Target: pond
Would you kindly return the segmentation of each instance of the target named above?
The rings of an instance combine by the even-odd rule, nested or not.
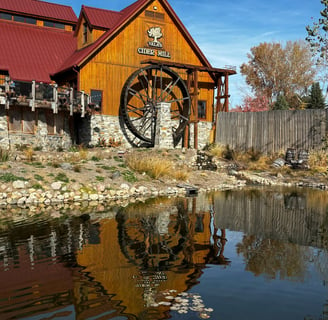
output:
[[[325,191],[301,189],[245,189],[200,195],[196,197],[150,199],[142,203],[132,203],[124,207],[118,206],[92,210],[84,209],[77,215],[69,212],[48,212],[33,216],[27,208],[12,217],[8,208],[0,211],[0,319],[139,319],[155,320],[160,319],[213,319],[217,320],[246,319],[289,319],[328,319],[328,195]]]

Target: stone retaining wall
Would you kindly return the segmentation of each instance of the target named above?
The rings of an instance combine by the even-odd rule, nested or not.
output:
[[[13,149],[17,146],[26,145],[30,145],[34,147],[38,147],[44,151],[51,150],[55,150],[59,148],[67,149],[72,146],[73,142],[69,126],[69,119],[67,118],[65,122],[64,129],[62,134],[48,134],[46,118],[43,112],[38,113],[38,120],[35,129],[35,134],[17,133],[8,132],[8,121],[6,111],[3,107],[0,111],[0,147],[4,149]],[[99,115],[88,115],[84,118],[81,118],[79,122],[79,143],[88,146],[97,146],[102,141],[108,144],[110,141],[119,142],[123,148],[131,148],[131,145],[123,133],[122,128],[120,124],[119,117],[115,116]],[[212,123],[208,122],[198,122],[198,149],[203,149],[210,141],[210,136],[212,127]],[[194,124],[190,124],[190,147],[193,148],[194,144],[193,134],[194,130]],[[166,148],[166,145],[159,147]],[[181,147],[180,143],[177,148]]]

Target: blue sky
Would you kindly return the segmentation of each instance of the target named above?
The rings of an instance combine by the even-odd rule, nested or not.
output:
[[[238,73],[240,65],[247,61],[247,55],[252,47],[256,46],[263,42],[279,42],[284,43],[289,40],[296,40],[305,39],[306,35],[305,25],[312,24],[312,18],[317,21],[324,6],[317,0],[273,0],[269,1],[261,0],[205,0],[201,1],[195,0],[168,0],[171,5],[207,58],[214,67],[236,66]],[[78,17],[82,4],[89,6],[118,11],[131,4],[134,0],[49,0],[47,1],[72,6]],[[242,75],[238,74],[230,77],[230,104],[232,108],[241,102],[243,97],[249,90]]]

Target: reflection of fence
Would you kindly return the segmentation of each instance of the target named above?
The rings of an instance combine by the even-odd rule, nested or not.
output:
[[[33,82],[15,81],[11,81],[9,77],[3,76],[0,75],[0,105],[5,105],[6,109],[8,109],[13,105],[30,106],[33,112],[37,108],[51,108],[57,114],[59,109],[64,110],[69,110],[71,116],[75,112],[81,113],[81,116],[84,117],[86,112],[91,108],[90,100],[90,96],[81,91],[77,91],[70,87],[60,87],[55,84],[50,84],[32,81]]]
[[[305,149],[309,150],[313,149],[320,148],[328,133],[328,110],[311,109],[313,110],[282,110],[262,112],[220,112],[218,115],[216,139],[216,143],[228,145],[234,150],[245,151],[252,148],[265,153],[278,152],[288,148]]]
[[[260,237],[274,239],[302,245],[319,247],[326,247],[326,238],[322,236],[319,231],[325,226],[327,227],[326,216],[326,209],[309,207],[307,204],[307,196],[301,193],[292,192],[283,194],[284,193],[265,190],[266,192],[253,191],[248,194],[243,191],[236,191],[224,193],[223,198],[215,197],[215,204],[214,208],[217,214],[215,223],[220,228],[224,228],[236,231],[241,231],[248,235],[256,235]]]

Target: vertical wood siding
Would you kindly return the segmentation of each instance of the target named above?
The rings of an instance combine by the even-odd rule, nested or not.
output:
[[[120,98],[124,84],[130,75],[136,70],[142,67],[141,61],[152,59],[197,65],[202,66],[201,62],[179,29],[158,1],[154,1],[146,10],[152,11],[154,6],[158,7],[156,12],[164,13],[164,20],[153,19],[145,16],[145,12],[143,12],[132,21],[118,34],[111,40],[89,61],[84,65],[80,71],[80,89],[88,93],[92,89],[103,90],[103,114],[117,116],[119,112]],[[147,30],[153,26],[160,26],[162,29],[163,36],[160,40],[163,44],[163,50],[170,52],[171,59],[168,59],[138,54],[137,49],[140,47],[148,47],[147,42],[151,40],[147,34]],[[212,109],[214,98],[214,87],[213,82],[208,73],[199,73],[199,80],[200,85],[199,94],[199,100],[206,100],[208,109],[207,112],[207,121],[213,121],[212,116]],[[186,80],[186,71],[175,70],[182,78]],[[80,29],[77,36],[81,39],[83,34]],[[93,41],[100,35],[95,34]]]
[[[241,113],[237,112],[219,113],[217,121],[216,143],[226,145],[235,150],[244,151],[252,149],[266,153],[277,152],[289,148],[304,149],[308,150],[322,148],[324,142],[328,134],[328,110],[280,110],[278,111],[254,112],[249,112]]]

